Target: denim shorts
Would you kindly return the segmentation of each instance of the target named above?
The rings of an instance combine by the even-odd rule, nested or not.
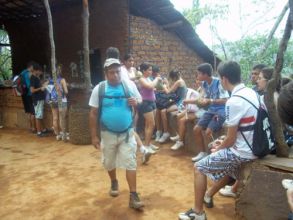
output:
[[[201,117],[197,123],[197,125],[205,129],[208,128],[209,128],[214,132],[219,131],[222,127],[225,121],[225,117],[222,116],[218,114],[209,112],[205,112]]]
[[[139,103],[138,109],[141,114],[145,114],[146,113],[151,112],[156,109],[156,105],[155,101],[142,100],[144,101],[140,104]]]

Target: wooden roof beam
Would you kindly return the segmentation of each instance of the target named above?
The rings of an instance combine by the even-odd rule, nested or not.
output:
[[[168,29],[175,28],[179,26],[183,25],[183,21],[181,20],[179,20],[177,21],[163,25],[162,26],[163,29]]]

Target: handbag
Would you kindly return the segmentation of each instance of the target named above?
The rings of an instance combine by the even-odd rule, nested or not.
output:
[[[161,110],[161,109],[165,109],[176,103],[178,99],[178,96],[173,92],[174,93],[169,93],[167,94],[163,92],[159,92],[157,93],[156,94],[156,102],[157,108]]]

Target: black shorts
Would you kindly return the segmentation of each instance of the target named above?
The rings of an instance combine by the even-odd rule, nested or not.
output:
[[[150,112],[151,112],[156,109],[156,103],[153,101],[143,100],[143,101],[140,105],[139,103],[138,109],[140,114],[144,114]]]
[[[22,98],[23,103],[24,107],[25,113],[33,114],[33,115],[35,114],[32,98],[32,96],[23,95]]]

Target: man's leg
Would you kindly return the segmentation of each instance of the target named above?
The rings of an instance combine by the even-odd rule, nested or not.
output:
[[[204,139],[202,134],[203,128],[200,126],[196,125],[193,130],[194,132],[195,141],[195,145],[196,145],[200,152],[204,152],[205,151],[204,146]]]
[[[126,170],[126,177],[128,184],[130,193],[131,192],[136,192],[136,170]]]
[[[230,180],[230,177],[228,176],[226,176],[224,177],[218,181],[213,183],[212,187],[207,191],[206,195],[210,197],[213,197],[220,189],[228,184]]]
[[[114,170],[108,171],[108,175],[109,175],[111,181],[117,180],[116,171],[116,169],[112,169]]]
[[[32,132],[35,132],[36,130],[36,126],[35,115],[33,114],[29,114],[30,127]]]
[[[194,211],[198,214],[202,213],[204,211],[203,208],[203,203],[205,194],[207,187],[207,177],[198,170],[196,166],[195,165],[194,172],[194,195],[195,199],[194,202]]]

